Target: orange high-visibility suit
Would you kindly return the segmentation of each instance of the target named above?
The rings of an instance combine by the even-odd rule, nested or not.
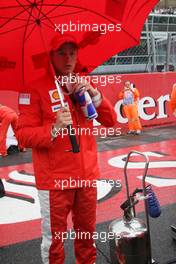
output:
[[[6,106],[0,105],[0,124],[1,122],[0,131],[0,153],[2,156],[6,156],[7,155],[6,142],[6,138],[8,129],[11,124],[14,133],[16,133],[16,129],[17,121],[18,117],[15,111],[10,108]]]
[[[124,89],[124,90],[120,92],[119,97],[121,99],[123,99],[123,109],[128,120],[128,123],[129,131],[141,131],[142,127],[140,121],[138,111],[138,103],[139,93],[138,89],[134,88],[130,89]]]
[[[176,82],[173,86],[172,92],[171,93],[171,97],[170,104],[172,112],[175,112],[176,110]]]

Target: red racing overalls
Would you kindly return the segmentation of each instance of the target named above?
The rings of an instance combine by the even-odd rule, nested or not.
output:
[[[6,139],[9,126],[11,125],[14,132],[16,135],[16,126],[18,117],[15,111],[8,107],[3,105],[1,106],[0,107],[0,124],[1,122],[0,131],[0,154],[2,154],[2,156],[6,156],[7,154],[6,143]]]
[[[83,128],[91,132],[76,136],[80,146],[80,153],[73,153],[68,135],[64,136],[58,135],[57,139],[51,140],[51,131],[52,125],[56,120],[56,112],[61,106],[61,102],[54,84],[47,78],[42,78],[35,84],[35,88],[27,90],[20,94],[19,99],[19,108],[20,112],[18,124],[18,138],[24,147],[32,148],[34,170],[37,188],[39,189],[39,197],[41,206],[42,224],[42,258],[44,264],[64,264],[64,251],[62,235],[66,233],[67,229],[67,217],[70,211],[72,211],[72,217],[75,233],[82,232],[88,232],[91,236],[81,239],[76,235],[75,242],[76,264],[93,264],[96,260],[96,250],[92,236],[93,232],[95,232],[96,214],[96,188],[91,186],[80,187],[78,184],[82,180],[95,181],[99,176],[99,170],[97,162],[97,150],[95,137],[92,133],[93,129],[93,121],[87,121],[78,103],[74,103],[68,95],[64,95],[64,100],[70,109],[73,121],[73,128]],[[102,96],[102,101],[99,107],[96,109],[98,113],[98,122],[107,127],[112,127],[116,121],[116,114],[113,108],[107,99]],[[70,179],[74,181],[74,186],[66,185],[62,190],[61,181],[70,182]]]

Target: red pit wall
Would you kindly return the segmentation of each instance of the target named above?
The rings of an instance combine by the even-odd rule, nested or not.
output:
[[[140,111],[142,125],[146,127],[147,126],[151,126],[167,124],[174,123],[175,119],[170,111],[169,102],[165,102],[165,106],[162,102],[162,96],[169,98],[173,84],[176,83],[176,73],[153,73],[151,74],[148,73],[144,74],[127,74],[121,75],[121,78],[117,75],[112,75],[114,79],[121,80],[121,83],[109,83],[105,86],[101,86],[95,83],[95,86],[99,87],[105,95],[111,102],[114,107],[116,106],[117,113],[118,119],[116,126],[126,130],[127,128],[127,124],[123,123],[116,105],[119,100],[118,97],[119,92],[123,89],[123,84],[125,80],[129,80],[133,83],[135,83],[140,92],[140,99],[144,101],[144,97],[149,97],[150,103],[152,106],[146,108],[142,107],[142,112]],[[8,91],[0,91],[0,103],[4,104],[18,111],[17,103],[18,97],[17,93]],[[145,107],[148,101],[145,101]],[[149,117],[149,115],[153,115],[153,117]],[[144,116],[144,109],[146,114]],[[164,118],[163,115],[163,110],[164,112]]]

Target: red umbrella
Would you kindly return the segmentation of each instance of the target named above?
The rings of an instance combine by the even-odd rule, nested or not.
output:
[[[42,72],[46,62],[47,53],[51,48],[51,41],[56,34],[72,34],[77,40],[80,46],[79,59],[80,63],[89,66],[89,71],[92,70],[112,56],[123,50],[139,44],[140,40],[140,34],[145,20],[152,8],[157,4],[158,0],[99,0],[95,1],[85,0],[0,0],[0,41],[1,45],[0,58],[0,90],[20,90],[24,83],[38,77]]]

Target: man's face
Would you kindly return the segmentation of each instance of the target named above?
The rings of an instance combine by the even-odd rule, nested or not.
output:
[[[125,87],[129,89],[131,85],[132,84],[128,81],[125,82]]]
[[[62,75],[68,75],[73,72],[77,61],[77,49],[75,45],[71,43],[65,43],[56,51],[53,52],[51,56],[52,63],[54,67],[57,72],[58,73]]]

